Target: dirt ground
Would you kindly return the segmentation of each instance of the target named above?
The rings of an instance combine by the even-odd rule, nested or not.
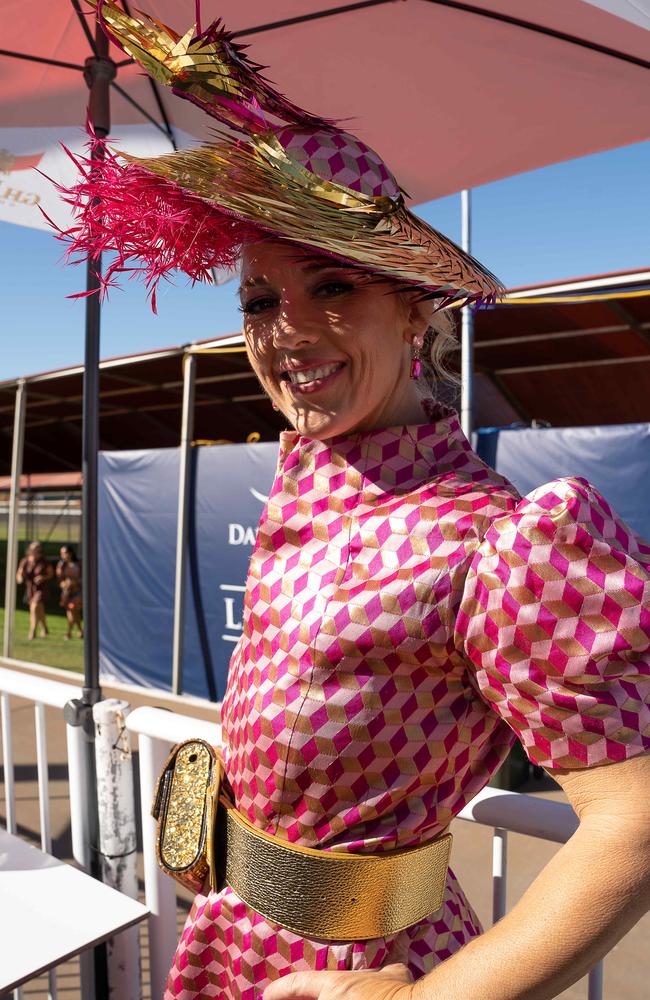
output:
[[[452,829],[454,836],[452,866],[486,928],[490,924],[492,884],[491,879],[492,833],[490,829],[466,821],[456,821]],[[18,833],[35,843],[39,842],[38,800],[35,759],[34,714],[32,704],[11,698],[15,766]],[[646,1000],[650,999],[648,944],[650,940],[650,915],[647,915],[615,948],[605,961],[605,1000]],[[58,710],[47,709],[47,715],[51,816],[54,854],[63,859],[71,859],[65,732],[62,716]],[[521,895],[557,849],[558,845],[510,833],[508,845],[508,906],[512,905]],[[77,1000],[80,996],[78,958],[60,967],[57,980],[58,1000]],[[549,781],[532,781],[520,790],[536,795],[562,801],[562,793]],[[23,1000],[47,1000],[47,977],[40,977],[23,987]],[[129,696],[132,705],[150,704],[171,707],[166,700],[144,691]],[[585,979],[560,995],[564,1000],[587,1000],[587,985]],[[184,714],[210,719],[213,711],[210,706],[198,708],[196,703],[182,706]],[[146,928],[141,928],[145,982],[148,966]],[[188,906],[187,899],[178,899],[178,924],[180,929]],[[4,785],[0,790],[0,823],[5,826]],[[125,697],[124,692],[105,687],[106,697]],[[142,1000],[160,1000],[144,990]],[[448,1000],[465,1000],[459,996]]]

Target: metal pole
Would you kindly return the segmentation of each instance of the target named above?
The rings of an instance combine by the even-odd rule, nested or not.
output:
[[[84,358],[82,448],[82,519],[84,634],[84,683],[81,699],[70,700],[65,709],[65,717],[68,724],[79,729],[84,759],[78,778],[84,783],[74,794],[81,794],[85,813],[82,835],[84,839],[83,852],[87,859],[90,874],[101,880],[102,870],[99,848],[99,832],[92,706],[102,698],[99,680],[97,557],[97,457],[99,441],[99,375],[100,329],[99,274],[101,270],[101,256],[87,263],[87,291],[93,293],[86,297],[85,351]],[[110,83],[116,74],[116,65],[108,56],[108,40],[97,21],[95,29],[95,55],[85,61],[84,77],[89,89],[89,117],[98,138],[105,138],[110,132]],[[109,993],[105,944],[94,947],[91,962],[87,961],[84,971],[86,980],[82,988],[83,1000],[108,1000]],[[93,152],[93,159],[101,160],[102,152],[101,147]],[[92,983],[86,981],[92,970]]]
[[[493,837],[493,923],[497,922],[505,915],[506,909],[507,848],[508,830],[503,828],[494,828]]]
[[[92,292],[86,299],[85,349],[84,360],[82,460],[83,485],[82,502],[83,517],[82,522],[84,630],[84,677],[83,702],[90,705],[101,699],[98,664],[99,648],[98,638],[97,537],[97,460],[99,444],[99,387],[100,319],[99,280],[102,264],[101,255],[87,262],[87,291]],[[89,90],[89,117],[98,138],[106,138],[110,131],[109,86],[116,73],[115,63],[108,58],[108,39],[97,22],[95,32],[96,55],[86,60],[84,74]],[[100,161],[103,155],[101,147],[93,151],[93,159]]]
[[[473,429],[474,361],[474,318],[470,306],[466,306],[462,311],[461,342],[461,427],[469,440]],[[462,236],[461,242],[462,248],[466,253],[471,253],[471,192],[465,188],[461,193]]]
[[[191,452],[194,423],[194,406],[196,371],[196,356],[190,353],[183,357],[183,394],[180,451],[175,582],[173,632],[172,669],[172,689],[174,694],[181,694],[183,681],[183,665],[182,661],[184,625],[185,597],[185,585],[190,509],[189,501],[191,466]]]
[[[588,1000],[602,1000],[604,984],[604,970],[603,959],[589,972],[588,983]]]
[[[5,613],[3,635],[3,656],[11,657],[16,598],[16,574],[18,559],[18,545],[20,482],[22,472],[25,429],[26,397],[25,379],[19,379],[16,388],[14,423],[12,449],[11,478],[7,536],[5,594]]]

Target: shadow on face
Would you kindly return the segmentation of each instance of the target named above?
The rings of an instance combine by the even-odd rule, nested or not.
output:
[[[240,293],[246,343],[251,365],[272,402],[301,434],[321,440],[340,434],[421,420],[420,396],[409,377],[410,343],[426,323],[419,308],[390,284],[325,256],[313,255],[275,239],[248,246],[243,253]]]

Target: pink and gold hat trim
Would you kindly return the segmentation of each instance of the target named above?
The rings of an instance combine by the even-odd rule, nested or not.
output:
[[[403,191],[381,157],[359,139],[329,121],[307,113],[277,92],[218,20],[204,30],[194,24],[183,36],[147,15],[134,19],[108,0],[88,0],[110,38],[176,95],[192,102],[221,124],[212,142],[157,157],[139,158],[115,151],[99,140],[101,158],[77,160],[81,172],[78,184],[61,192],[76,212],[76,225],[61,235],[69,243],[69,256],[93,257],[105,249],[117,252],[102,280],[104,287],[114,283],[119,272],[140,272],[153,292],[158,281],[179,269],[194,280],[210,280],[212,267],[232,267],[245,244],[267,236],[288,241],[303,249],[319,252],[435,299],[438,307],[492,303],[502,290],[499,281],[486,268],[406,208]]]

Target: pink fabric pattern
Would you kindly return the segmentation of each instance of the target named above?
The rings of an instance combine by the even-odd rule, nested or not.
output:
[[[512,516],[496,519],[473,561],[456,625],[468,657],[475,665],[481,694],[517,733],[531,761],[547,768],[573,768],[623,760],[650,747],[650,548],[619,519],[601,495],[583,479],[557,481],[538,489],[518,505]]]
[[[515,489],[476,457],[452,413],[427,425],[386,429],[320,442],[283,433],[277,476],[260,527],[247,582],[243,636],[233,655],[223,713],[226,768],[238,807],[258,827],[305,846],[375,852],[419,844],[440,832],[496,771],[518,733],[532,759],[556,767],[621,759],[650,746],[646,701],[650,684],[649,549],[624,526],[596,493],[580,481],[555,484],[520,502]],[[269,981],[294,970],[377,968],[393,960],[405,961],[418,978],[481,931],[478,922],[451,871],[443,910],[391,939],[354,943],[311,941],[279,928],[248,909],[230,889],[196,896],[170,973],[165,1000],[227,997],[231,1000],[254,1000]]]

